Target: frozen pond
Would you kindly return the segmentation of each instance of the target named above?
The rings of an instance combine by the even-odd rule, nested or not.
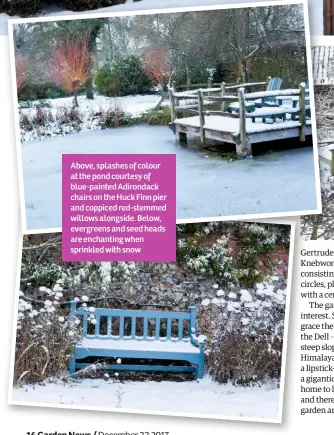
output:
[[[191,148],[183,148],[176,143],[172,131],[164,126],[135,126],[121,129],[84,132],[63,137],[56,137],[40,141],[22,143],[22,158],[27,224],[27,230],[54,228],[61,228],[61,154],[99,153],[103,154],[134,153],[175,153],[177,157],[177,219],[261,214],[266,213],[284,213],[288,216],[290,212],[308,211],[317,209],[313,153],[312,147],[269,153],[261,156],[229,163],[218,156]]]

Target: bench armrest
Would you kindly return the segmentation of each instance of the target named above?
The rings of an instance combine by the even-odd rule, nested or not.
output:
[[[204,349],[205,345],[206,345],[207,337],[205,335],[201,335],[197,336],[194,334],[192,334],[191,339],[192,344],[194,344],[196,346],[200,347],[201,350]]]

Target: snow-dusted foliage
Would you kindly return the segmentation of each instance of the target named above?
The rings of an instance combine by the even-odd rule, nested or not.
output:
[[[255,223],[221,222],[212,222],[197,227],[193,235],[189,236],[188,231],[192,230],[193,224],[188,224],[178,227],[177,258],[197,273],[213,276],[226,283],[242,284],[251,285],[265,277],[268,262],[264,256],[278,246],[287,246],[289,242],[290,232],[282,230],[282,226],[260,225]],[[210,246],[201,242],[206,237],[210,237],[210,235],[218,235]],[[223,230],[225,235],[218,236]]]
[[[207,224],[183,224],[177,226],[177,263],[144,263],[122,262],[88,263],[61,263],[61,238],[58,234],[30,235],[24,237],[23,256],[18,312],[15,372],[15,384],[37,383],[52,375],[58,375],[67,370],[74,346],[81,340],[81,324],[70,317],[70,301],[75,301],[88,312],[88,333],[94,333],[96,321],[95,308],[114,308],[177,311],[186,311],[193,305],[198,306],[197,328],[191,332],[200,337],[204,335],[208,337],[206,366],[213,378],[220,382],[231,380],[244,383],[279,374],[284,318],[287,262],[272,263],[270,254],[279,248],[287,254],[290,227],[282,225],[220,222]],[[137,335],[142,336],[142,325],[138,324],[136,328]],[[100,373],[95,363],[92,371]],[[124,322],[125,331],[132,327]],[[185,332],[189,325],[184,325]]]
[[[213,321],[216,325],[212,334],[208,351],[208,360],[209,370],[214,379],[221,383],[232,379],[234,383],[246,384],[259,381],[269,377],[279,378],[280,374],[284,328],[286,292],[274,285],[276,277],[271,280],[256,284],[255,289],[240,289],[236,291],[231,291],[226,298],[220,298],[220,303],[216,305]]]
[[[75,344],[80,341],[79,325],[79,321],[72,319],[69,315],[69,305],[64,306],[63,301],[65,296],[62,288],[59,284],[55,284],[52,289],[44,286],[39,287],[40,299],[38,304],[28,296],[24,292],[20,291],[18,306],[17,325],[16,350],[14,381],[17,384],[39,382],[49,376],[55,375],[67,369],[69,360],[74,349]]]
[[[83,131],[99,130],[133,124],[140,115],[147,110],[155,106],[158,98],[156,95],[135,95],[130,97],[110,98],[98,96],[93,100],[87,100],[82,96],[78,96],[78,103],[79,107],[73,107],[73,98],[61,98],[50,101],[46,100],[34,102],[25,102],[21,103],[19,112],[20,120],[20,124],[21,142],[45,139],[49,137],[62,136]]]

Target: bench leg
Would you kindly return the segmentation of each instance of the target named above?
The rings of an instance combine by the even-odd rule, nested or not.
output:
[[[202,379],[204,375],[204,355],[205,354],[201,355],[201,359],[196,368],[196,379]]]

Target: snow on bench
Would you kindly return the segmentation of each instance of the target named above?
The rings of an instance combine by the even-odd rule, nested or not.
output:
[[[119,340],[117,336],[114,337],[102,336],[97,337],[93,336],[86,336],[78,347],[85,348],[101,348],[119,350],[130,350],[153,351],[200,353],[200,349],[192,344],[190,340],[184,340],[180,341],[172,339],[168,340],[164,339],[155,340],[155,338],[150,338],[144,339],[144,337],[138,337],[134,340],[131,336],[124,336],[122,340]]]
[[[204,358],[205,336],[196,337],[196,307],[190,307],[188,312],[169,312],[142,310],[131,310],[77,307],[75,302],[71,302],[71,317],[74,321],[77,317],[82,317],[82,333],[83,337],[81,343],[76,345],[75,352],[71,359],[69,370],[72,375],[78,369],[83,369],[91,364],[79,361],[88,357],[105,358],[121,358],[176,361],[187,361],[190,365],[122,364],[108,364],[104,367],[109,370],[154,371],[165,371],[194,372],[197,378],[202,378],[204,369]],[[89,328],[94,328],[94,334],[90,333]],[[93,327],[89,326],[93,321]]]

